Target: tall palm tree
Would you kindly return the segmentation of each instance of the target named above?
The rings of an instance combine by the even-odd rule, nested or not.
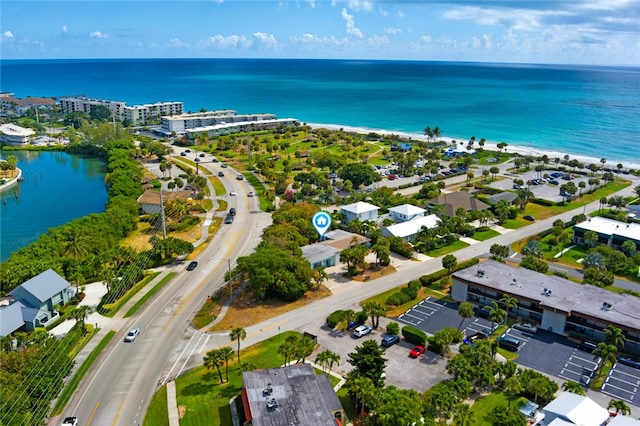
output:
[[[600,375],[606,363],[613,365],[617,360],[616,356],[617,352],[617,347],[613,345],[602,342],[597,344],[597,348],[593,351],[594,359],[601,358],[602,360],[598,371]]]
[[[462,302],[459,307],[458,310],[458,314],[461,318],[461,321],[458,327],[458,331],[460,330],[463,324],[465,319],[472,318],[474,315],[474,305],[469,302]]]
[[[220,367],[224,364],[224,360],[221,353],[220,349],[215,349],[208,352],[204,357],[204,366],[208,369],[216,368],[220,379],[220,383],[224,382]]]
[[[237,350],[238,364],[240,364],[240,342],[246,338],[247,334],[245,329],[241,327],[235,327],[231,330],[230,335],[230,340],[232,341],[237,340],[238,349]]]
[[[586,392],[583,386],[577,382],[570,380],[566,380],[562,385],[562,390],[568,392],[583,396],[585,396]]]
[[[229,381],[228,376],[228,366],[229,360],[233,358],[234,352],[234,350],[228,346],[224,346],[219,349],[220,353],[220,357],[225,363],[225,381],[227,382]]]
[[[488,319],[492,322],[491,335],[494,331],[496,323],[500,323],[504,320],[506,316],[506,312],[502,309],[500,307],[496,301],[492,301],[490,305],[485,306],[485,309],[489,312]]]
[[[326,368],[328,363],[329,357],[329,352],[332,352],[331,351],[327,349],[318,353],[316,357],[314,362],[322,367],[324,373],[325,371],[326,373]]]
[[[517,303],[517,299],[508,294],[504,294],[500,301],[505,307],[506,311],[505,320],[504,319],[505,325],[510,312],[511,307],[512,308],[516,308],[518,306]]]
[[[348,380],[347,385],[350,392],[355,398],[355,408],[357,411],[359,401],[361,403],[362,411],[365,411],[365,407],[377,391],[373,382],[368,378],[360,375],[356,375],[350,380]]]
[[[474,424],[474,414],[469,405],[464,403],[459,403],[454,410],[455,414],[454,416],[453,425],[458,426],[470,426]]]
[[[618,399],[612,399],[609,403],[607,407],[608,410],[614,409],[616,414],[618,414],[627,415],[631,413],[630,407],[622,400]]]
[[[603,331],[605,336],[605,342],[609,344],[613,345],[618,348],[623,346],[626,340],[626,338],[622,330],[612,325],[608,325]]]

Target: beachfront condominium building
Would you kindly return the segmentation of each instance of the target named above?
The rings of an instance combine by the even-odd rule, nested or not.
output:
[[[598,216],[589,218],[585,221],[575,225],[574,230],[573,243],[581,245],[586,243],[585,238],[585,234],[590,231],[594,232],[597,236],[597,240],[596,244],[604,244],[616,250],[621,250],[625,241],[631,241],[636,245],[636,249],[640,249],[640,224],[634,223],[627,223],[603,217]]]
[[[162,132],[169,135],[186,135],[191,139],[195,139],[198,135],[205,134],[208,136],[216,136],[234,133],[265,129],[275,129],[280,126],[288,127],[296,124],[297,120],[293,119],[277,119],[274,114],[260,113],[262,114],[238,114],[233,110],[216,110],[161,117]]]
[[[603,330],[610,324],[622,330],[626,338],[625,347],[635,351],[640,351],[640,328],[637,317],[640,310],[640,299],[631,295],[611,292],[597,286],[578,284],[560,277],[546,275],[524,268],[511,266],[492,260],[488,260],[477,265],[452,273],[451,297],[458,302],[470,301],[481,308],[495,301],[499,303],[506,294],[517,300],[517,306],[510,308],[510,314],[525,321],[538,324],[544,329],[554,333],[582,338],[586,337],[598,341],[604,341],[605,336]]]
[[[18,126],[14,124],[2,124],[0,127],[0,141],[9,145],[25,145],[30,143],[31,139],[36,133],[35,131],[29,128],[25,128]]]
[[[158,102],[158,103],[129,106],[124,107],[124,119],[128,121],[131,126],[136,126],[159,122],[162,116],[168,116],[181,115],[183,112],[183,102]]]
[[[63,113],[66,114],[77,112],[81,112],[90,113],[92,106],[103,106],[109,109],[114,117],[120,120],[124,119],[124,110],[127,103],[124,102],[89,98],[82,96],[77,97],[66,97],[60,99],[60,105]]]

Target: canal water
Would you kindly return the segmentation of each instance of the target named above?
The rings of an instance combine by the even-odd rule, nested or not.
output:
[[[0,158],[5,160],[10,155],[15,155],[18,160],[17,166],[23,171],[23,181],[0,192],[0,262],[6,261],[12,253],[36,240],[49,229],[66,223],[74,219],[96,212],[104,211],[107,198],[107,194],[104,181],[106,168],[103,159],[90,158],[59,152],[1,151]]]

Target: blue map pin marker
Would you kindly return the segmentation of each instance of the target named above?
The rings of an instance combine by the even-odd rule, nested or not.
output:
[[[327,212],[321,211],[314,215],[312,219],[312,223],[314,227],[317,231],[321,238],[327,231],[330,227],[332,222],[331,217]]]

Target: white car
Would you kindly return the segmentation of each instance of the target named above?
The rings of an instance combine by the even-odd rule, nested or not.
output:
[[[138,328],[131,328],[123,340],[126,342],[134,342],[137,336],[139,335],[140,331]]]
[[[360,325],[354,329],[353,334],[354,337],[362,337],[368,334],[372,331],[371,327],[370,327],[366,325]]]
[[[249,191],[248,196],[249,197],[253,197],[254,195],[255,194],[251,191]]]
[[[67,417],[63,420],[62,425],[65,426],[78,426],[78,422],[77,417]]]
[[[228,194],[231,196],[236,196],[236,191],[232,191]]]

